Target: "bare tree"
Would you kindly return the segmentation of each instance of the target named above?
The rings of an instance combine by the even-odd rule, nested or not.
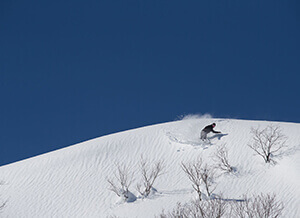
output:
[[[253,207],[257,210],[255,210],[258,217],[279,217],[281,214],[284,207],[282,203],[276,200],[276,195],[274,194],[265,194],[267,195],[262,194],[253,199]]]
[[[115,193],[120,197],[125,197],[123,198],[128,199],[129,197],[129,188],[133,181],[133,173],[130,172],[130,168],[126,165],[124,165],[116,164],[117,170],[113,175],[114,175],[113,178],[108,178],[107,181],[109,184],[109,190],[113,191]]]
[[[166,214],[164,212],[160,214],[160,218],[213,218],[218,218],[225,217],[225,216],[229,210],[228,209],[228,205],[226,201],[222,201],[221,199],[211,199],[213,200],[203,201],[197,200],[189,202],[189,203],[182,205],[178,203],[176,208],[175,208],[170,212]]]
[[[182,162],[181,165],[182,168],[185,173],[188,177],[192,184],[193,189],[197,192],[200,202],[202,199],[202,194],[201,187],[202,181],[201,172],[202,162],[202,158],[198,158],[197,161],[196,161],[192,163],[191,162],[186,164]]]
[[[203,167],[203,163],[201,158],[199,158],[194,162],[186,164],[182,163],[181,162],[181,166],[184,171],[188,177],[192,184],[193,189],[198,193],[199,199],[200,200],[202,199],[201,194],[202,196],[201,185],[203,184],[207,193],[208,196],[211,196],[212,192],[215,190],[214,183],[215,176],[215,172],[214,168],[206,164]]]
[[[261,194],[248,199],[245,195],[244,198],[246,200],[242,200],[237,201],[231,200],[231,201],[224,199],[220,198],[203,201],[198,200],[187,203],[183,205],[181,203],[177,203],[177,207],[175,207],[172,211],[168,213],[162,212],[159,217],[162,218],[220,218],[234,217],[243,218],[279,218],[281,215],[284,208],[282,203],[276,200],[276,194]]]
[[[213,157],[213,159],[217,162],[216,167],[222,171],[227,172],[229,173],[233,171],[234,169],[229,162],[228,157],[228,150],[226,146],[226,144],[222,144],[224,145],[219,146],[216,151]]]
[[[189,209],[190,213],[192,216],[192,217],[214,218],[218,218],[222,217],[226,214],[227,208],[227,204],[226,202],[221,200],[222,199],[210,199],[212,200],[204,201],[194,201]]]
[[[205,186],[206,191],[208,196],[211,196],[212,192],[214,191],[216,187],[214,186],[215,172],[214,168],[206,164],[205,164],[203,168],[201,170],[201,178]]]
[[[279,126],[270,125],[263,129],[255,128],[251,128],[251,132],[253,135],[253,142],[247,145],[257,153],[257,154],[263,158],[266,163],[273,162],[274,162],[272,159],[272,155],[276,154],[278,151],[285,147],[286,147],[286,142],[287,138],[282,132],[282,131]]]
[[[136,187],[138,192],[144,197],[148,197],[153,187],[154,183],[159,176],[160,176],[164,173],[163,171],[165,166],[164,165],[163,161],[161,160],[156,161],[151,167],[149,161],[141,156],[140,165],[140,169],[142,176],[142,182],[137,184],[137,186]]]
[[[246,196],[244,201],[238,202],[234,202],[231,204],[233,213],[236,216],[242,218],[249,218],[247,217],[254,218],[258,217],[269,218],[276,218],[280,217],[284,208],[283,204],[280,202],[276,200],[276,195],[274,194],[261,194],[248,199]]]
[[[179,201],[176,206],[171,212],[165,213],[164,209],[161,214],[157,217],[161,218],[185,218],[189,216],[188,210],[186,208],[186,204],[184,205],[182,205]],[[156,217],[158,216],[154,216]]]

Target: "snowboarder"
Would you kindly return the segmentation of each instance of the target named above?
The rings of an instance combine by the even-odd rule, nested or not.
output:
[[[214,123],[213,124],[206,126],[201,132],[201,138],[203,141],[207,139],[207,134],[211,132],[216,133],[221,133],[220,131],[216,131],[212,129],[217,125]]]

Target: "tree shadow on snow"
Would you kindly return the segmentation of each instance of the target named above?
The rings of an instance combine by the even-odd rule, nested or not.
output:
[[[279,151],[275,154],[273,154],[273,157],[282,158],[284,156],[288,156],[293,155],[299,151],[300,149],[300,145],[296,146],[286,146],[284,147]]]
[[[224,198],[221,196],[214,194],[212,194],[210,198],[213,199],[219,199],[223,201],[232,202],[243,202],[247,200],[245,199],[238,199]]]

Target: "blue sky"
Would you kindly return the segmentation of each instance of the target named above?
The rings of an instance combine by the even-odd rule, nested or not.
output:
[[[0,94],[1,104],[0,141],[1,145],[0,165],[9,163],[74,144],[92,138],[142,126],[175,120],[180,115],[188,114],[209,113],[216,117],[300,122],[299,108],[300,80],[300,3],[295,0],[279,1],[275,0],[229,1],[185,1],[169,0],[138,1],[110,0],[62,1],[15,0],[0,2]]]

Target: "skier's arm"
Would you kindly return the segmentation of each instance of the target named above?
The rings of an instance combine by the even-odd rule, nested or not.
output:
[[[222,133],[220,131],[216,131],[212,129],[212,132],[215,133]]]

